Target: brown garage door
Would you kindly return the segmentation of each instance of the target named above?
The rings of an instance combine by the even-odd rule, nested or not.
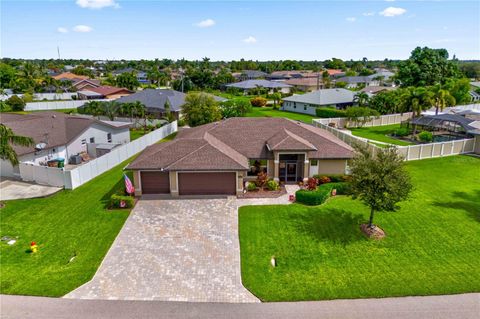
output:
[[[141,172],[142,194],[165,194],[170,193],[169,176],[169,172]]]
[[[179,195],[236,195],[236,175],[233,171],[227,173],[178,173],[179,187]]]

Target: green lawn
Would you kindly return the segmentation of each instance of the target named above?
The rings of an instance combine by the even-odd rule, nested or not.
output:
[[[409,145],[413,145],[413,143],[403,141],[389,137],[388,135],[392,134],[396,129],[400,128],[400,124],[391,124],[393,125],[376,126],[372,127],[352,128],[350,129],[353,135],[382,142],[389,143],[402,146]]]
[[[409,201],[401,203],[399,211],[392,213],[377,213],[374,222],[386,231],[387,237],[380,241],[366,239],[359,230],[359,224],[368,220],[368,210],[361,203],[344,196],[332,198],[323,205],[315,207],[308,207],[297,204],[289,206],[249,206],[240,208],[239,223],[243,283],[251,292],[264,301],[315,300],[326,299],[448,294],[472,292],[480,292],[480,183],[480,159],[467,156],[455,156],[436,159],[409,162],[407,166],[416,187]],[[270,267],[271,256],[276,256],[279,265],[275,268]]]
[[[77,109],[78,108],[71,108],[69,109],[63,109],[49,110],[45,110],[27,111],[20,111],[4,112],[0,112],[1,113],[6,113],[23,114],[29,114],[39,112],[44,112],[51,111],[65,113],[71,113],[69,112],[76,113]]]
[[[116,190],[124,187],[123,170],[128,160],[75,190],[64,190],[47,198],[7,201],[5,207],[0,210],[0,236],[18,237],[18,241],[11,247],[2,241],[0,245],[0,292],[4,294],[12,294],[54,296],[62,296],[91,279],[124,223],[129,214],[129,210],[106,210],[109,198]],[[39,252],[35,254],[26,253],[32,240],[39,244]],[[69,264],[70,258],[75,255],[75,259]],[[164,141],[173,138],[169,135]]]
[[[135,130],[130,129],[130,141],[136,140],[137,139],[145,135],[145,133],[143,129]],[[148,131],[147,133],[149,133]]]
[[[281,117],[303,122],[311,124],[313,119],[317,117],[315,117],[310,115],[290,112],[278,110],[274,110],[273,107],[253,107],[251,112],[246,114],[247,117]]]

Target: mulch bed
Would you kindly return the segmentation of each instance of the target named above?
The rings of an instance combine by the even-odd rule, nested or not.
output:
[[[284,186],[282,184],[279,189],[275,191],[271,191],[267,189],[263,189],[254,191],[247,191],[247,192],[237,196],[237,198],[276,198],[281,196],[287,194],[287,192]]]
[[[367,225],[369,224],[361,224],[360,228],[361,230],[367,237],[378,240],[383,239],[386,235],[384,231],[382,229],[375,225],[371,228]]]

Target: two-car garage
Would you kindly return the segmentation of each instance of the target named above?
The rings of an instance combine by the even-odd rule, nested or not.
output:
[[[236,195],[236,172],[179,172],[175,174],[169,174],[168,172],[152,171],[141,171],[140,175],[142,194],[170,194],[170,184],[178,185],[178,195]],[[177,183],[170,183],[170,177],[178,177]]]

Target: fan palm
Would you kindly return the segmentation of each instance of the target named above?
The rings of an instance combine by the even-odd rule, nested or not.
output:
[[[7,160],[14,166],[18,165],[19,161],[18,160],[18,156],[13,147],[13,145],[27,147],[34,146],[34,141],[32,138],[23,136],[15,135],[13,131],[9,128],[2,124],[0,124],[0,159]]]
[[[446,107],[450,106],[454,106],[456,103],[455,97],[452,96],[448,90],[443,89],[440,85],[437,85],[432,88],[432,93],[434,101],[435,110],[435,114],[438,115],[439,110],[441,111]]]

